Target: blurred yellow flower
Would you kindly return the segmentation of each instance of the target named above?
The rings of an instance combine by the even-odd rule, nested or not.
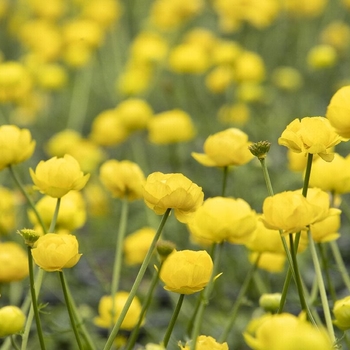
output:
[[[317,154],[324,160],[329,162],[333,160],[334,156],[332,152],[333,147],[341,142],[342,140],[335,132],[327,119],[323,117],[305,117],[301,119],[296,119],[289,124],[287,126],[278,140],[279,144],[287,147],[293,151],[298,153],[311,154]]]
[[[161,145],[189,141],[193,139],[196,133],[195,127],[192,121],[190,116],[185,112],[179,109],[175,109],[169,111],[163,112],[158,114],[153,118],[149,120],[148,127],[148,138],[152,143]]]
[[[104,328],[110,328],[117,320],[127,300],[129,293],[124,291],[120,291],[114,295],[114,302],[111,295],[106,295],[101,298],[99,303],[98,308],[99,315],[94,318],[94,324],[99,327]],[[136,296],[132,301],[132,302],[121,325],[121,329],[130,331],[134,328],[138,321],[140,316],[141,310],[141,304],[138,298]],[[112,313],[113,303],[114,305],[114,317],[112,317]]]
[[[215,43],[212,54],[212,63],[216,65],[219,65],[224,64],[233,66],[235,61],[237,58],[242,52],[242,48],[238,42],[231,41],[225,40],[220,40]]]
[[[120,16],[122,12],[122,8],[119,0],[91,0],[83,2],[82,15],[83,17],[96,22],[103,28],[109,27],[116,23]]]
[[[144,185],[143,192],[144,200],[147,206],[153,210],[156,214],[161,215],[165,213],[167,209],[174,209],[176,218],[181,222],[186,222],[191,214],[192,214],[200,207],[203,202],[204,194],[201,188],[186,177],[182,173],[164,174],[160,172],[154,172],[148,176]]]
[[[336,326],[342,330],[346,330],[350,328],[350,296],[347,296],[343,298],[338,300],[334,303],[333,310],[333,312],[335,319],[333,322]]]
[[[123,248],[125,259],[126,264],[131,265],[137,265],[142,263],[147,253],[152,242],[156,232],[154,228],[148,227],[144,227],[129,235],[124,239],[124,243]]]
[[[25,314],[23,312],[19,307],[10,305],[0,308],[0,338],[19,333],[23,330],[25,324],[26,318]]]
[[[230,105],[231,104],[226,104],[221,107],[218,112],[218,120],[224,124],[236,124],[242,126],[246,124],[249,121],[250,117],[250,110],[247,104],[242,102],[238,102],[238,103]]]
[[[113,197],[129,199],[130,201],[140,199],[142,198],[142,187],[145,180],[145,177],[140,167],[135,163],[127,160],[119,161],[112,159],[103,163],[100,169],[99,177],[102,183],[108,191],[110,191]]]
[[[225,91],[232,83],[233,81],[233,73],[232,68],[227,65],[219,65],[209,72],[205,79],[206,87],[213,93],[221,93]]]
[[[303,78],[301,73],[296,69],[292,67],[286,66],[282,66],[275,69],[272,74],[272,80],[275,85],[279,88],[286,91],[295,91],[299,89],[303,83]]]
[[[87,209],[89,214],[96,217],[100,217],[105,216],[111,213],[110,204],[108,200],[109,198],[106,192],[102,186],[99,181],[89,181],[87,185],[84,189],[84,196],[86,203]]]
[[[338,59],[338,55],[336,50],[333,46],[325,44],[320,44],[322,45],[318,45],[311,48],[307,55],[307,62],[309,66],[310,67],[314,69],[322,69],[332,67],[336,64]]]
[[[47,161],[40,161],[35,170],[35,173],[30,167],[30,175],[35,185],[34,188],[39,190],[40,192],[48,195],[54,198],[60,198],[67,194],[70,190],[81,190],[86,184],[90,176],[90,174],[84,175],[80,168],[79,164],[76,159],[67,154],[62,158],[53,157]]]
[[[263,59],[257,53],[248,51],[243,51],[237,58],[234,65],[234,79],[239,82],[251,82],[258,83],[262,82],[265,78],[265,65]]]
[[[257,224],[256,215],[247,202],[239,198],[238,199],[222,197],[216,197],[205,200],[202,206],[197,209],[193,216],[188,222],[188,227],[192,238],[197,242],[201,244],[210,245],[213,243],[219,243],[227,241],[233,244],[245,244],[251,239]]]
[[[0,283],[7,283],[15,281],[19,281],[27,277],[29,273],[27,253],[25,251],[18,243],[12,242],[0,242],[0,266],[3,266],[0,270]]]
[[[49,64],[39,65],[36,70],[35,74],[36,80],[38,84],[42,89],[47,90],[59,90],[66,86],[68,79],[68,74],[66,70],[60,65],[51,63],[53,64]]]
[[[318,16],[323,12],[329,0],[310,0],[306,1],[302,0],[284,0],[282,3],[286,11],[290,14],[297,17],[308,17],[310,18]]]
[[[45,147],[46,152],[52,157],[55,156],[62,157],[66,154],[70,152],[69,151],[75,143],[79,142],[83,138],[77,131],[70,129],[65,129],[56,133],[50,138]]]
[[[66,234],[47,233],[38,239],[31,251],[35,263],[41,268],[46,271],[60,271],[64,268],[71,268],[77,264],[82,254],[78,254],[79,247],[77,239],[74,235]]]
[[[321,41],[325,44],[331,45],[339,51],[343,51],[347,49],[350,45],[350,26],[346,23],[342,21],[336,20],[331,22],[322,30],[321,35]]]
[[[242,165],[248,163],[254,157],[247,147],[252,143],[248,141],[248,135],[236,128],[230,128],[209,136],[204,143],[204,154],[192,152],[192,156],[200,163],[205,166],[211,166],[224,167],[234,165]]]
[[[280,273],[284,271],[284,268],[286,260],[286,255],[284,254],[267,252],[261,253],[255,252],[251,252],[249,255],[249,261],[253,264],[255,263],[259,255],[260,255],[259,260],[257,265],[259,269],[261,269],[270,273]]]
[[[159,278],[165,283],[164,289],[181,294],[192,294],[202,290],[209,283],[213,268],[213,263],[211,258],[206,251],[200,251],[185,250],[181,251],[175,251],[168,256],[161,267]]]
[[[11,232],[15,228],[17,223],[16,216],[16,193],[5,187],[0,186],[0,236],[5,235]]]
[[[226,342],[222,343],[218,343],[214,338],[210,336],[201,335],[197,338],[196,345],[196,350],[229,350],[228,344]],[[181,350],[190,350],[190,344],[188,343],[187,342],[185,346],[179,344]]]
[[[341,88],[333,95],[327,108],[326,117],[339,135],[345,138],[350,138],[350,85]]]
[[[10,165],[21,163],[31,157],[34,151],[36,142],[32,138],[30,131],[27,129],[21,129],[14,125],[2,125],[0,128],[0,147],[1,151],[0,164],[0,170],[4,169]]]

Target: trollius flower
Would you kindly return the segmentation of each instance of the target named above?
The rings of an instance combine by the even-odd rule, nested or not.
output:
[[[18,333],[23,329],[25,324],[26,318],[24,314],[21,309],[16,306],[9,305],[4,307],[0,308],[0,338],[10,335]]]

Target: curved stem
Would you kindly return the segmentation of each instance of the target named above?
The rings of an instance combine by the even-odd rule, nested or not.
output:
[[[292,276],[292,270],[291,266],[289,266],[287,272],[284,283],[281,295],[281,298],[279,308],[277,312],[279,314],[281,314],[283,311],[286,301],[287,294]]]
[[[165,348],[167,347],[168,343],[174,327],[180,311],[184,298],[185,294],[181,294],[179,298],[175,309],[173,313],[172,317],[170,321],[162,343]]]
[[[141,266],[138,274],[131,289],[127,300],[121,312],[119,317],[112,330],[103,349],[104,350],[109,350],[112,346],[115,339],[120,329],[120,327],[134,298],[151,259],[154,250],[157,242],[161,234],[168,217],[171,211],[170,207],[164,214],[160,224],[152,242],[144,260]]]

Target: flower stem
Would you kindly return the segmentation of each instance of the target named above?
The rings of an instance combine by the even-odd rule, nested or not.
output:
[[[144,260],[141,266],[137,276],[131,289],[127,300],[121,312],[119,317],[112,330],[103,349],[104,350],[108,350],[112,347],[114,340],[118,333],[120,329],[122,323],[133,300],[151,259],[154,250],[157,242],[161,234],[168,217],[171,211],[170,207],[164,214],[160,224],[157,231],[151,244]]]
[[[71,324],[79,349],[81,350],[83,349],[78,330],[76,325],[73,311],[71,305],[69,295],[67,289],[66,282],[63,271],[58,271],[64,296],[66,303],[66,305],[68,312]]]
[[[341,274],[343,281],[345,284],[349,292],[350,292],[350,280],[348,272],[340,252],[339,247],[336,241],[330,241],[329,244],[331,248],[333,256],[336,262],[338,268]]]
[[[48,232],[50,233],[54,233],[58,216],[61,200],[61,198],[57,198],[56,206],[55,209],[52,220],[51,221],[50,227]]]
[[[227,185],[228,171],[228,166],[225,166],[223,169],[223,178],[222,189],[221,196],[224,197],[225,195]]]
[[[176,307],[174,311],[163,340],[163,345],[166,349],[174,327],[181,308],[184,298],[185,294],[180,294]]]
[[[305,198],[307,195],[309,184],[309,183],[311,172],[313,158],[313,154],[309,153],[308,154],[308,155],[306,167],[304,179],[302,193],[302,194]]]
[[[40,344],[40,346],[41,350],[46,350],[45,346],[42,328],[40,318],[38,306],[37,302],[36,289],[35,291],[34,277],[33,260],[32,258],[31,247],[28,246],[27,250],[28,252],[29,277],[30,281],[30,289],[32,300],[32,305],[37,328],[37,332]]]

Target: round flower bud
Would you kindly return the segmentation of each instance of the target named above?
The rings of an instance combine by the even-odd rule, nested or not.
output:
[[[25,324],[26,318],[24,314],[21,309],[16,306],[6,306],[1,308],[0,309],[0,338],[21,332]]]
[[[16,232],[19,234],[23,237],[24,240],[26,245],[32,247],[34,246],[34,244],[42,234],[32,229],[25,229],[25,228],[18,231]]]
[[[265,311],[270,312],[276,312],[278,309],[280,305],[281,297],[281,293],[271,293],[269,294],[263,294],[259,299],[259,304]]]
[[[74,235],[66,234],[47,233],[39,238],[36,242],[34,248],[31,250],[34,261],[39,267],[46,271],[60,271],[64,268],[71,268],[77,264],[82,254],[77,253],[79,248],[77,239]]]
[[[35,172],[30,168],[30,174],[35,186],[33,187],[37,189],[42,193],[46,194],[54,198],[60,198],[72,190],[81,190],[86,184],[90,176],[90,174],[84,175],[80,168],[80,166],[76,159],[67,154],[62,158],[53,157],[47,161],[41,161],[37,166]]]
[[[160,278],[165,284],[164,289],[181,294],[192,294],[202,290],[209,283],[213,268],[213,263],[211,258],[206,251],[198,251],[184,250],[182,251],[175,251],[169,255],[164,262],[160,271]]]
[[[333,322],[336,326],[342,330],[346,330],[350,328],[350,296],[348,296],[344,298],[336,301],[333,308],[333,313],[335,317],[335,319]]]

